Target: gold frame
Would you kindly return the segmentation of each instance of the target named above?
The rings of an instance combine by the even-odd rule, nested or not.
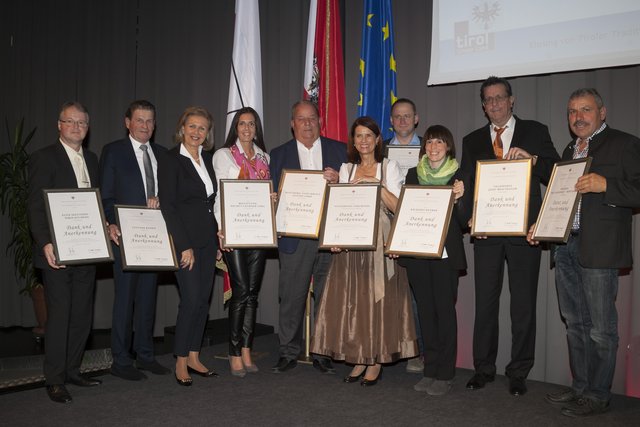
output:
[[[323,215],[327,189],[327,185],[325,182],[325,187],[320,205],[320,211],[315,222],[316,222],[315,229],[315,233],[301,233],[277,232],[278,236],[285,237],[291,237],[311,239],[318,239]],[[278,194],[278,203],[276,209],[276,219],[277,217],[277,212],[280,206],[282,190],[287,176],[292,174],[311,175],[323,175],[324,171],[290,169],[282,169],[281,176],[279,183]]]

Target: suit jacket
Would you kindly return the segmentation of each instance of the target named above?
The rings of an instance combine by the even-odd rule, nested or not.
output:
[[[275,190],[278,192],[281,175],[283,169],[301,169],[299,159],[296,140],[293,139],[274,149],[270,152],[270,172]],[[323,168],[330,167],[338,171],[341,165],[347,161],[346,150],[346,144],[327,138],[321,137],[321,145]],[[283,237],[278,240],[279,250],[285,253],[293,253],[297,248],[299,238]]]
[[[536,165],[532,167],[530,186],[528,226],[536,221],[542,202],[540,183],[547,184],[550,177],[553,166],[560,158],[552,142],[547,126],[535,121],[520,119],[514,115],[516,122],[511,147],[519,147],[531,154],[538,156]],[[472,132],[463,138],[463,150],[461,162],[461,168],[469,183],[469,189],[475,188],[476,163],[479,160],[492,160],[496,159],[493,149],[490,131],[490,127],[487,125]],[[477,245],[486,245],[497,244],[501,240],[494,238],[487,239],[477,239],[473,242]],[[517,244],[527,245],[526,239],[522,237],[510,237],[512,243]]]
[[[465,182],[465,190],[464,194],[453,207],[452,216],[449,225],[447,235],[445,242],[445,248],[452,267],[457,270],[463,270],[467,268],[466,257],[463,242],[463,230],[466,229],[469,217],[469,210],[465,207],[472,202],[472,195]],[[419,185],[416,168],[412,168],[408,170],[405,182],[406,185]],[[412,262],[422,262],[426,261],[425,259],[411,258],[406,258],[399,261],[402,266],[409,267]],[[464,180],[460,169],[450,180],[448,185],[452,185],[456,179]]]
[[[116,223],[114,204],[146,206],[147,200],[143,178],[129,137],[110,143],[104,147],[100,158],[101,190],[102,201],[107,221],[111,223]],[[165,148],[154,143],[149,143],[158,163],[160,154],[166,152]]]
[[[217,244],[217,234],[218,228],[213,211],[213,205],[217,189],[215,174],[212,162],[212,154],[202,150],[201,159],[207,170],[214,186],[214,193],[207,198],[206,188],[190,159],[180,154],[180,145],[160,154],[158,164],[158,178],[160,205],[162,213],[173,239],[178,258],[181,252],[188,249],[206,247],[212,239]]]
[[[29,181],[28,214],[31,231],[34,240],[33,251],[34,266],[38,268],[49,268],[43,253],[42,248],[47,244],[52,242],[51,234],[49,228],[43,191],[45,189],[74,189],[78,188],[76,177],[70,159],[59,141],[31,154],[29,162]],[[88,170],[92,188],[99,187],[99,168],[97,156],[92,152],[83,148],[84,159]]]
[[[582,195],[580,223],[580,238],[579,261],[583,266],[591,268],[624,268],[632,265],[632,218],[633,208],[640,207],[640,139],[626,133],[607,127],[589,142],[588,156],[593,157],[589,171],[605,177],[607,181],[607,190],[603,193],[587,193]],[[562,160],[572,160],[575,141],[572,141],[564,150]]]

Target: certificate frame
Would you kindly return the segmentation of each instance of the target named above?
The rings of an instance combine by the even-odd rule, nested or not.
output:
[[[592,157],[586,157],[581,159],[559,162],[554,165],[540,211],[532,235],[533,240],[566,243],[570,234],[572,223],[582,195],[574,189],[575,183],[567,183],[568,179],[578,178],[589,172]],[[565,215],[559,218],[551,210]]]
[[[395,160],[399,165],[404,175],[405,175],[409,169],[416,167],[420,160],[420,155],[421,145],[387,145],[386,150],[386,157],[390,160]],[[413,158],[415,155],[415,162],[409,160]]]
[[[512,160],[477,160],[474,193],[474,198],[471,231],[471,236],[526,236],[528,232],[528,217],[532,162],[532,158]]]
[[[405,185],[401,191],[398,204],[385,249],[385,254],[390,254],[423,258],[441,258],[443,253],[453,210],[455,199],[452,186],[439,186]],[[436,230],[431,240],[411,241],[413,236],[421,236],[420,227],[424,230],[427,226]],[[446,199],[446,204],[440,203]],[[425,215],[431,215],[425,219]],[[427,225],[431,222],[435,225]]]
[[[46,213],[57,265],[80,265],[114,261],[113,253],[106,228],[106,221],[102,205],[100,192],[98,188],[75,188],[71,189],[43,189],[43,195],[46,209]]]
[[[115,205],[116,220],[121,234],[119,238],[123,270],[146,271],[174,271],[178,269],[178,263],[172,237],[169,233],[164,219],[160,210],[149,208],[145,206],[123,205]],[[148,243],[144,241],[150,242],[144,248],[137,243]]]
[[[223,248],[277,248],[277,237],[275,223],[275,211],[271,196],[273,184],[271,180],[251,180],[221,179],[220,184],[220,191],[221,227],[223,235],[222,244]]]
[[[293,237],[311,239],[318,239],[327,190],[327,183],[323,176],[323,171],[283,169],[279,183],[278,196],[278,202],[276,212],[276,231],[279,236]],[[309,219],[305,220],[306,224],[295,222],[301,222],[303,218],[297,218],[283,214],[291,209],[298,212],[311,210]],[[322,180],[322,192],[320,200],[313,200],[319,191],[320,184],[319,180]],[[312,187],[300,187],[304,183],[310,183]]]
[[[377,183],[363,183],[359,184],[328,184],[327,195],[325,200],[319,238],[319,249],[330,249],[335,247],[343,249],[358,250],[375,250],[377,245],[378,225],[380,210],[379,206],[381,202],[381,186]],[[340,225],[339,217],[353,218]],[[363,223],[364,227],[353,227],[357,223]],[[349,234],[345,231],[349,229]]]

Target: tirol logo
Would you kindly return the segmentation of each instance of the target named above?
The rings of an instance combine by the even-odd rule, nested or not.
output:
[[[500,14],[500,2],[494,2],[490,3],[485,2],[481,5],[474,6],[472,13],[472,20],[482,24],[482,28],[472,32],[470,30],[470,25],[469,21],[455,22],[454,27],[455,51],[458,55],[490,50],[493,50],[495,46],[495,33],[489,31],[491,24]]]

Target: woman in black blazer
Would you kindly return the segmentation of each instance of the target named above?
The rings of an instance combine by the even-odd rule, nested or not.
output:
[[[212,155],[207,151],[213,144],[213,119],[206,109],[198,107],[189,107],[183,113],[178,123],[175,138],[178,145],[160,157],[158,169],[159,195],[161,210],[173,239],[180,266],[176,274],[180,295],[180,301],[176,325],[174,352],[177,358],[175,374],[178,385],[189,386],[193,383],[190,373],[206,377],[218,376],[213,370],[209,370],[200,360],[199,354],[209,309],[209,300],[213,286],[215,263],[218,249],[217,240],[217,224],[214,216],[213,205],[216,193],[216,179],[212,164]]]
[[[425,348],[424,353],[424,378],[413,387],[418,391],[424,391],[431,395],[443,395],[449,391],[454,377],[457,351],[457,323],[455,305],[457,297],[458,278],[460,271],[466,269],[466,259],[463,244],[462,236],[468,220],[469,213],[463,197],[465,193],[463,180],[455,155],[455,147],[452,134],[445,126],[436,125],[428,128],[424,135],[418,165],[407,172],[405,185],[453,185],[455,202],[445,244],[445,249],[441,259],[428,259],[404,258],[399,262],[406,267],[410,283],[415,295]]]

